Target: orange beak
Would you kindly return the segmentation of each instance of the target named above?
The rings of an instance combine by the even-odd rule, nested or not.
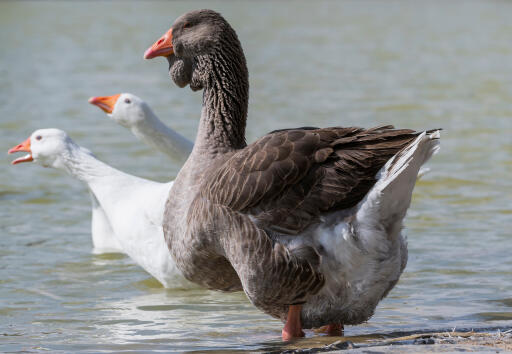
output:
[[[167,57],[174,53],[173,49],[172,40],[172,28],[170,28],[164,35],[149,48],[145,51],[144,55],[144,59],[151,59],[159,56],[163,56]]]
[[[120,94],[115,94],[117,95],[109,96],[104,96],[92,97],[88,100],[89,102],[90,103],[95,105],[102,109],[105,113],[112,114],[114,108],[117,101],[120,96]]]
[[[29,162],[33,161],[33,159],[31,153],[31,144],[30,137],[29,137],[22,143],[8,150],[8,154],[11,154],[17,152],[28,152],[30,153],[26,155],[15,160],[10,163],[14,165],[23,162]]]

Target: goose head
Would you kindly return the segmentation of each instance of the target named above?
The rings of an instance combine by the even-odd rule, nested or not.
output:
[[[71,154],[71,150],[75,145],[73,142],[64,131],[57,129],[39,129],[32,133],[30,137],[23,142],[8,150],[9,155],[16,152],[27,152],[28,154],[12,161],[13,165],[25,162],[29,162],[33,161],[45,167],[63,168],[65,164],[65,158]]]
[[[224,53],[228,50],[228,55],[243,57],[240,44],[235,32],[225,19],[218,13],[211,10],[203,9],[186,13],[178,18],[167,32],[152,45],[144,54],[144,59],[150,59],[161,56],[166,57],[169,63],[169,73],[174,82],[181,88],[189,84],[193,90],[203,89],[208,77],[207,73],[211,66],[208,59]]]
[[[132,128],[150,117],[150,109],[146,102],[137,96],[129,93],[123,93],[110,96],[98,96],[89,98],[89,103],[97,106],[103,110],[107,115],[111,119],[122,126],[128,128]]]

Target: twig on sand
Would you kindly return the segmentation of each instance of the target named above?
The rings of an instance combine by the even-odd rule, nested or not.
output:
[[[487,333],[477,333],[472,331],[468,332],[457,332],[454,331],[450,332],[438,332],[424,333],[416,334],[388,339],[384,342],[398,342],[418,339],[433,338],[439,338],[450,337],[448,338],[457,337],[468,338],[476,335],[481,336],[493,336],[493,334]]]

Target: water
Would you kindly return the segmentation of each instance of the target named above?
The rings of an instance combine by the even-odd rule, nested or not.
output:
[[[511,256],[512,177],[512,26],[510,19],[512,3],[504,1],[446,2],[441,1],[259,2],[80,2],[0,2],[0,137],[4,151],[25,139],[36,128],[58,127],[67,131],[78,143],[91,149],[103,160],[124,171],[161,181],[174,178],[180,167],[145,146],[86,101],[89,96],[131,92],[146,99],[162,119],[187,136],[193,139],[200,111],[201,95],[173,85],[167,76],[167,65],[162,58],[144,62],[141,54],[182,13],[193,8],[210,7],[222,12],[237,30],[248,59],[251,88],[248,142],[273,129],[295,126],[372,125],[388,123],[416,129],[443,127],[442,150],[430,163],[432,171],[417,184],[406,224],[409,237],[409,263],[399,283],[377,309],[375,316],[366,324],[346,328],[346,336],[377,336],[391,332],[458,327],[477,328],[512,324],[512,260]],[[281,324],[256,310],[242,294],[224,294],[200,290],[165,290],[126,257],[118,255],[91,255],[89,200],[83,185],[62,173],[33,164],[10,166],[11,157],[1,154],[0,185],[0,351],[66,351],[249,350],[279,348]],[[297,342],[299,346],[329,340],[318,336]]]

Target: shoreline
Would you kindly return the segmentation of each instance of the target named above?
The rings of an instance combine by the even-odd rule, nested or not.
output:
[[[371,339],[363,337],[320,337],[321,345],[312,345],[308,340],[291,343],[276,351],[269,351],[269,353],[283,353],[292,354],[334,352],[346,351],[365,352],[423,352],[486,351],[498,352],[507,351],[512,351],[512,327],[494,327],[490,328],[460,329],[451,329],[435,331],[429,331],[399,332],[384,334],[382,339],[375,338]]]

